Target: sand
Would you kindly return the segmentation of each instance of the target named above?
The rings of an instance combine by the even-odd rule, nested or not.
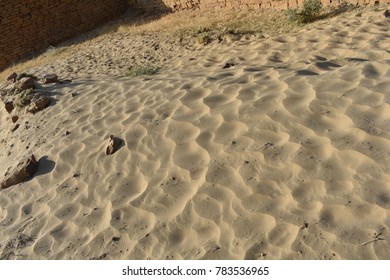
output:
[[[31,73],[39,76],[54,72],[62,78],[72,78],[72,83],[43,85],[56,100],[50,107],[34,115],[23,115],[18,122],[20,126],[14,133],[7,112],[1,106],[0,181],[8,168],[33,152],[41,164],[33,180],[0,191],[0,259],[390,259],[390,20],[383,16],[384,10],[374,11],[370,9],[357,16],[355,12],[312,24],[299,32],[271,37],[245,36],[238,41],[229,40],[184,48],[180,44],[164,45],[152,54],[157,58],[151,62],[164,67],[154,76],[124,77],[121,62],[152,46],[153,42],[121,36],[114,41],[115,33],[93,40],[90,46],[69,57],[32,69]],[[122,139],[124,144],[112,155],[105,154],[110,134]],[[235,66],[222,69],[228,61]],[[134,57],[141,64],[146,62]]]

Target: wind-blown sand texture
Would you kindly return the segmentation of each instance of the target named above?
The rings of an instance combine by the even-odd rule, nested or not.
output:
[[[48,108],[36,114],[20,117],[20,128],[13,132],[5,108],[1,108],[0,176],[12,165],[33,152],[40,161],[39,171],[32,180],[0,191],[0,259],[292,259],[390,259],[390,20],[384,17],[383,10],[364,12],[361,17],[353,13],[314,24],[296,33],[267,38],[244,37],[239,41],[217,43],[182,51],[180,56],[168,59],[158,75],[138,77],[113,76],[121,69],[99,67],[99,61],[130,55],[125,50],[131,48],[125,38],[105,41],[94,40],[95,45],[70,58],[30,71],[38,76],[53,71],[63,78],[73,77],[72,83],[44,85],[57,100]],[[124,145],[112,155],[104,154],[110,134],[123,139]],[[222,69],[226,62],[235,63],[231,68]],[[164,52],[160,51],[160,61],[164,61]],[[73,67],[72,74],[66,68]]]

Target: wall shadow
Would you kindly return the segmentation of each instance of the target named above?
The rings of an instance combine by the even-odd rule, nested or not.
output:
[[[103,0],[99,7],[95,7],[95,14],[91,13],[81,17],[73,11],[85,10],[89,12],[90,6],[85,5],[81,2],[77,2],[77,7],[67,8],[73,3],[68,3],[64,1],[60,1],[54,6],[39,10],[34,5],[27,7],[29,17],[23,17],[17,8],[10,10],[11,12],[4,14],[0,13],[0,28],[6,30],[20,29],[18,33],[5,34],[0,41],[0,45],[4,43],[4,55],[0,57],[0,72],[5,72],[12,66],[28,61],[54,49],[60,48],[64,48],[87,41],[102,35],[116,31],[122,25],[131,24],[140,25],[157,19],[163,15],[173,11],[172,7],[168,7],[162,0],[153,0],[149,1],[141,0],[119,0],[113,1],[107,0]],[[8,26],[17,16],[21,16],[20,24],[33,26],[40,32],[31,32],[34,34],[40,34],[31,39],[24,33],[28,32],[24,28],[17,26]],[[67,11],[69,16],[56,10],[57,6]],[[49,15],[58,13],[62,16],[51,19]],[[4,5],[12,5],[11,0],[7,0]],[[20,45],[14,45],[14,41],[21,42]],[[50,24],[53,20],[56,24]],[[81,11],[79,15],[84,15]]]
[[[56,48],[56,47],[63,48],[70,47],[93,39],[103,35],[115,32],[123,25],[128,25],[139,26],[157,20],[166,15],[175,11],[175,9],[166,5],[164,1],[160,0],[151,0],[153,1],[145,0],[123,0],[128,3],[122,13],[115,18],[98,25],[89,31],[74,36],[54,46],[50,46]],[[154,2],[149,8],[145,8],[151,4],[148,2]],[[46,49],[39,54],[41,54],[48,50]],[[145,2],[144,6],[139,4]]]

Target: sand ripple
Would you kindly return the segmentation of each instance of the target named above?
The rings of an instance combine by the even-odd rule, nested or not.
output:
[[[212,45],[201,51],[195,60],[179,59],[175,69],[165,69],[153,77],[136,77],[78,78],[68,85],[50,88],[57,95],[57,104],[27,120],[31,127],[3,134],[8,144],[1,143],[2,150],[11,154],[1,154],[1,169],[32,151],[42,158],[40,174],[30,181],[0,192],[0,257],[24,259],[84,259],[101,257],[117,259],[390,259],[390,110],[388,90],[390,85],[389,21],[373,13],[371,17],[341,21],[333,19],[321,30],[315,27],[295,34],[235,43],[226,46]],[[124,145],[113,155],[105,156],[106,139],[112,134],[124,140]],[[14,246],[13,238],[24,235],[32,237],[22,246]],[[223,62],[240,61],[230,69],[222,69]]]

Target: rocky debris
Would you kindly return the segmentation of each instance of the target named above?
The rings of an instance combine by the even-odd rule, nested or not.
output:
[[[15,170],[11,173],[7,172],[5,176],[7,178],[2,182],[0,184],[0,189],[5,189],[17,184],[21,183],[32,178],[37,171],[38,169],[38,163],[35,157],[32,153],[32,155],[28,157],[22,161],[16,166]]]
[[[8,77],[7,76],[7,81],[12,81],[10,82],[15,83],[17,79],[18,76],[15,72],[13,73]]]
[[[19,80],[18,88],[22,91],[29,89],[36,89],[35,82],[34,78],[30,77],[24,77]]]
[[[16,80],[19,81],[24,78],[32,78],[33,80],[37,80],[39,79],[35,76],[31,74],[26,73],[22,73],[18,75]]]
[[[16,124],[11,130],[11,132],[13,132],[17,130],[20,126],[20,124]]]
[[[116,152],[120,147],[123,142],[124,141],[112,135],[110,135],[109,138],[109,143],[106,149],[106,155],[110,155]]]
[[[56,83],[62,83],[56,74],[52,74],[46,75],[40,80],[36,77],[34,75],[23,73],[19,75],[14,73],[8,77],[6,82],[0,85],[0,99],[4,104],[6,111],[10,114],[16,110],[20,110],[26,108],[25,112],[34,114],[48,107],[53,99],[45,92],[43,88],[39,87],[39,84]]]
[[[48,107],[51,102],[51,100],[49,97],[43,96],[39,96],[38,98],[34,100],[34,99],[32,100],[28,109],[28,112],[34,114]]]
[[[386,18],[390,18],[390,10],[388,9],[387,9],[384,14],[384,15]]]
[[[11,115],[11,119],[13,123],[16,123],[18,121],[19,117],[17,115],[13,115],[12,117]]]
[[[105,253],[100,256],[91,258],[89,259],[91,260],[101,260],[105,259],[108,255],[108,253]]]
[[[42,82],[44,84],[55,83],[59,82],[58,77],[56,74],[48,74],[43,77]]]
[[[112,241],[116,242],[120,241],[121,237],[114,237],[116,236],[112,237]]]
[[[226,62],[222,68],[225,69],[232,67],[236,64],[235,63],[229,62],[227,62],[227,64]]]
[[[5,108],[8,113],[11,114],[15,107],[14,106],[13,102],[11,101],[7,101],[3,104],[5,104]]]
[[[309,224],[308,222],[303,222],[301,226],[301,230],[302,229],[308,228]]]

